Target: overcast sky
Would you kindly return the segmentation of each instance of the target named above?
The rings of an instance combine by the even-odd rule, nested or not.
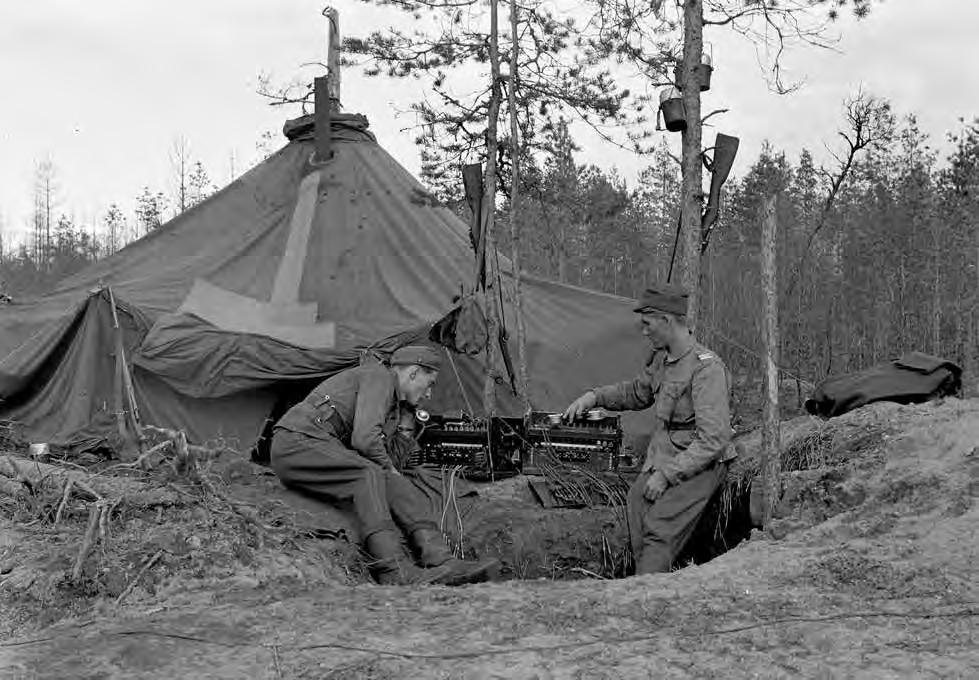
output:
[[[167,152],[180,134],[220,186],[229,179],[233,155],[238,175],[257,159],[256,144],[264,131],[274,131],[279,145],[282,121],[297,112],[271,108],[255,93],[257,76],[264,71],[285,80],[304,62],[324,58],[323,0],[6,0],[0,3],[0,218],[9,237],[23,230],[30,213],[33,171],[36,163],[49,156],[58,170],[60,209],[90,223],[100,218],[109,204],[116,201],[131,215],[133,201],[144,185],[169,192],[171,171]],[[806,80],[797,93],[782,97],[768,91],[754,47],[717,31],[710,35],[715,65],[713,88],[705,97],[705,109],[728,108],[730,112],[716,119],[717,129],[742,138],[742,150],[734,172],[743,172],[766,139],[795,157],[804,146],[817,153],[834,138],[844,97],[860,88],[891,99],[898,114],[913,113],[942,149],[945,133],[958,127],[958,119],[979,117],[979,69],[974,66],[979,50],[979,3],[975,0],[883,0],[864,22],[840,21],[842,37],[835,52],[799,46],[787,58],[790,76]],[[380,83],[347,69],[343,82],[344,109],[367,114],[379,141],[406,167],[417,172],[420,159],[406,129],[414,120],[402,112],[421,95],[415,83]],[[396,21],[398,14],[346,0],[337,0],[344,35],[360,36]],[[582,133],[579,161],[617,167],[630,182],[645,162]]]

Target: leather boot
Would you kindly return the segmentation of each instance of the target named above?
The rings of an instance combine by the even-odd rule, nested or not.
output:
[[[491,558],[480,560],[465,560],[454,557],[448,547],[441,532],[434,528],[420,528],[411,533],[411,541],[417,553],[419,563],[422,567],[444,569],[450,573],[438,581],[446,585],[458,585],[483,582],[494,578],[498,575],[499,567],[498,560]]]
[[[365,542],[365,548],[371,558],[370,570],[377,583],[381,585],[421,585],[439,582],[450,574],[450,570],[445,567],[426,569],[415,566],[403,548],[400,533],[393,530],[382,530],[369,535]]]

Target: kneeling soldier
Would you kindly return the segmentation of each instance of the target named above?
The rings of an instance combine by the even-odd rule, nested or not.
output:
[[[668,571],[690,537],[710,500],[725,477],[728,461],[735,457],[729,411],[729,386],[725,366],[715,354],[697,342],[686,325],[687,293],[674,286],[646,289],[634,312],[641,314],[642,331],[657,351],[642,374],[632,380],[592,389],[574,401],[565,412],[565,418],[575,418],[596,405],[611,410],[639,410],[654,406],[653,433],[640,474],[631,487],[627,502],[629,531],[638,574]]]
[[[371,361],[328,378],[275,424],[271,448],[271,466],[284,484],[329,503],[351,503],[367,551],[372,558],[372,573],[380,584],[442,583],[452,585],[483,580],[497,565],[496,560],[464,561],[453,557],[431,513],[426,497],[396,470],[386,450],[385,440],[396,426],[402,405],[412,409],[430,395],[440,367],[440,354],[428,346],[407,346],[394,352],[390,368]],[[411,563],[402,545],[402,530],[417,555],[420,568]]]

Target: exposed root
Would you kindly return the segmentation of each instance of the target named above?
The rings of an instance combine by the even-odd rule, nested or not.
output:
[[[78,583],[81,577],[85,561],[97,542],[101,542],[104,551],[110,537],[110,520],[111,514],[120,503],[120,499],[112,500],[100,498],[90,505],[87,528],[73,568],[72,580]]]
[[[54,521],[54,525],[57,526],[60,522],[64,511],[68,504],[73,486],[74,481],[70,478],[66,480],[61,501],[57,509]]]
[[[115,601],[115,606],[119,606],[121,603],[135,587],[144,574],[158,561],[163,554],[164,550],[158,550],[153,556],[146,561],[139,571],[120,594]]]
[[[88,523],[74,566],[72,573],[72,580],[76,582],[80,581],[83,567],[85,562],[95,543],[102,511],[101,507],[97,503],[91,505],[89,509]]]
[[[31,480],[10,456],[4,455],[0,457],[0,490],[3,490],[6,495],[13,497],[18,497],[25,496],[33,492],[34,486]]]

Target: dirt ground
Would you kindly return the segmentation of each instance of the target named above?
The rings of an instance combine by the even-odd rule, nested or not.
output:
[[[90,557],[77,582],[69,577],[86,520],[85,501],[75,502],[56,526],[50,508],[0,505],[0,678],[732,678],[796,678],[979,677],[979,507],[979,400],[952,400],[919,406],[873,405],[823,424],[807,419],[793,423],[785,446],[813,431],[808,468],[787,473],[779,520],[769,533],[753,532],[750,539],[710,562],[662,575],[616,579],[593,578],[568,566],[596,560],[593,544],[575,547],[582,528],[617,541],[614,514],[606,510],[559,511],[534,509],[519,478],[488,488],[467,517],[471,541],[485,554],[494,544],[522,579],[457,588],[394,588],[367,584],[350,544],[308,535],[329,521],[279,503],[275,481],[241,460],[213,468],[222,485],[216,495],[188,486],[167,506],[122,505],[111,518],[112,534]],[[555,555],[555,549],[569,553],[540,569],[538,555]]]

